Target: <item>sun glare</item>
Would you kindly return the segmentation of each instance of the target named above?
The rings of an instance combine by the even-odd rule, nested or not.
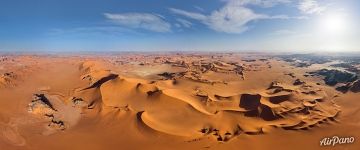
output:
[[[338,35],[345,34],[346,31],[348,27],[348,20],[346,15],[339,13],[330,13],[321,17],[319,24],[320,29],[324,34],[329,35]]]
[[[349,14],[341,11],[331,11],[333,12],[328,12],[319,16],[317,20],[317,26],[316,30],[313,35],[317,36],[317,38],[318,46],[325,50],[326,51],[340,51],[348,49],[348,45],[347,42],[351,34],[352,26],[351,18],[350,18]]]

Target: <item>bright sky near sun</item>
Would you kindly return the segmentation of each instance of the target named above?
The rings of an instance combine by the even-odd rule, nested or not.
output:
[[[358,27],[360,23],[360,0],[354,0],[104,0],[0,0],[0,51],[133,51],[215,51],[276,51],[360,51],[360,31]]]

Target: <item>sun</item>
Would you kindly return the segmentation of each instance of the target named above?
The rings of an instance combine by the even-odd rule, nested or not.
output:
[[[342,16],[338,15],[330,15],[332,16],[328,16],[324,18],[324,28],[326,31],[333,32],[339,32],[344,30],[345,28],[345,21]]]
[[[340,35],[345,33],[348,27],[347,28],[348,24],[347,16],[343,14],[339,13],[331,13],[321,16],[321,17],[319,21],[319,27],[323,34],[330,35]]]
[[[325,51],[338,51],[345,50],[347,49],[349,44],[347,44],[350,38],[353,31],[353,24],[351,16],[347,12],[341,11],[329,11],[325,13],[318,16],[315,20],[317,22],[315,25],[314,31],[312,35],[316,38],[315,42],[317,43],[319,47]]]

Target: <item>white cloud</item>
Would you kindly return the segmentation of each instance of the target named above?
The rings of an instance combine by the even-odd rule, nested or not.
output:
[[[206,11],[201,7],[197,6],[196,6],[194,6],[194,8],[202,12]]]
[[[175,19],[183,26],[187,28],[189,28],[193,25],[190,21],[183,19],[179,18]]]
[[[245,25],[249,22],[266,17],[265,15],[259,14],[254,13],[252,10],[245,7],[239,6],[227,5],[219,10],[212,12],[210,16],[208,18],[204,23],[206,24],[212,29],[219,32],[232,33],[241,33],[247,30],[249,28]]]
[[[270,7],[274,6],[278,4],[285,3],[289,3],[292,1],[288,0],[222,0],[226,2],[232,3],[232,5],[255,5],[265,7]]]
[[[240,33],[246,30],[247,28],[245,25],[250,21],[265,17],[264,15],[257,14],[255,13],[250,9],[244,7],[238,6],[228,5],[229,3],[227,5],[219,10],[214,11],[209,15],[207,16],[200,13],[190,12],[178,9],[172,8],[169,10],[176,14],[182,15],[189,18],[197,20],[208,26],[210,28],[214,30],[219,32],[232,33]]]
[[[159,15],[146,13],[125,13],[117,14],[109,13],[105,13],[104,16],[108,19],[114,23],[119,25],[124,26],[131,28],[139,28],[157,32],[171,32],[171,24],[165,21],[163,17]]]
[[[253,5],[272,6],[276,4],[281,3],[290,2],[287,0],[223,0],[226,1],[225,6],[219,9],[212,12],[208,16],[201,13],[191,12],[179,9],[173,8],[169,8],[170,11],[176,14],[184,16],[192,19],[197,20],[206,25],[210,28],[218,32],[233,33],[241,33],[247,30],[248,28],[247,24],[250,22],[261,19],[305,19],[301,17],[290,17],[285,15],[269,16],[265,14],[260,14],[256,13],[251,9],[246,7],[246,5],[253,4]]]
[[[294,16],[280,15],[276,15],[272,16],[267,16],[267,19],[307,19],[310,17],[304,16],[298,16],[292,17]],[[265,17],[264,19],[266,19]]]
[[[298,8],[302,13],[309,14],[320,14],[324,11],[326,10],[326,6],[320,6],[316,0],[300,0],[298,7]]]
[[[206,20],[207,18],[208,17],[202,14],[193,12],[189,12],[184,10],[173,8],[169,8],[170,11],[176,14],[182,15],[187,17],[190,18],[197,20]]]

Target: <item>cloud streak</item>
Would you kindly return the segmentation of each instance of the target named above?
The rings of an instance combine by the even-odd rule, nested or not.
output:
[[[178,22],[184,27],[189,28],[193,25],[190,21],[183,19],[179,18],[176,19],[177,21]]]
[[[130,29],[117,26],[95,26],[91,27],[82,27],[66,29],[60,28],[54,28],[49,30],[47,34],[56,36],[57,35],[103,35],[112,36],[121,35],[127,33],[135,34],[139,34],[139,33]]]
[[[246,30],[247,30],[246,24],[251,21],[265,17],[265,16],[258,14],[255,13],[250,9],[243,7],[225,6],[227,7],[224,7],[219,10],[214,11],[209,15],[204,15],[200,13],[190,12],[178,9],[172,8],[170,8],[170,11],[176,14],[184,16],[192,19],[197,20],[206,25],[211,29],[212,29],[219,32],[232,33],[241,33]]]
[[[207,18],[208,17],[200,13],[186,11],[184,10],[173,8],[169,8],[170,11],[176,14],[178,14],[192,19],[199,20],[206,20]]]
[[[159,15],[147,13],[116,13],[118,14],[112,13],[104,13],[104,15],[107,19],[115,24],[131,28],[138,29],[143,29],[151,31],[164,33],[167,32],[171,32],[171,24],[166,21],[165,21],[163,17]]]
[[[221,0],[229,3],[232,3],[232,5],[254,5],[264,7],[272,7],[279,4],[285,3],[289,3],[292,1],[288,0]]]
[[[300,0],[299,5],[298,3],[298,8],[302,13],[307,14],[320,14],[326,10],[326,6],[320,6],[316,0]]]
[[[248,30],[247,24],[253,21],[264,19],[305,19],[305,17],[290,17],[286,15],[281,15],[271,16],[264,14],[260,14],[255,12],[251,9],[245,6],[250,5],[258,5],[266,7],[277,5],[275,4],[290,2],[287,0],[223,0],[226,2],[224,6],[217,10],[213,11],[208,15],[203,14],[201,13],[191,12],[179,9],[173,8],[169,8],[170,11],[175,14],[180,15],[199,21],[203,24],[207,25],[211,29],[218,32],[231,33],[238,34]]]

